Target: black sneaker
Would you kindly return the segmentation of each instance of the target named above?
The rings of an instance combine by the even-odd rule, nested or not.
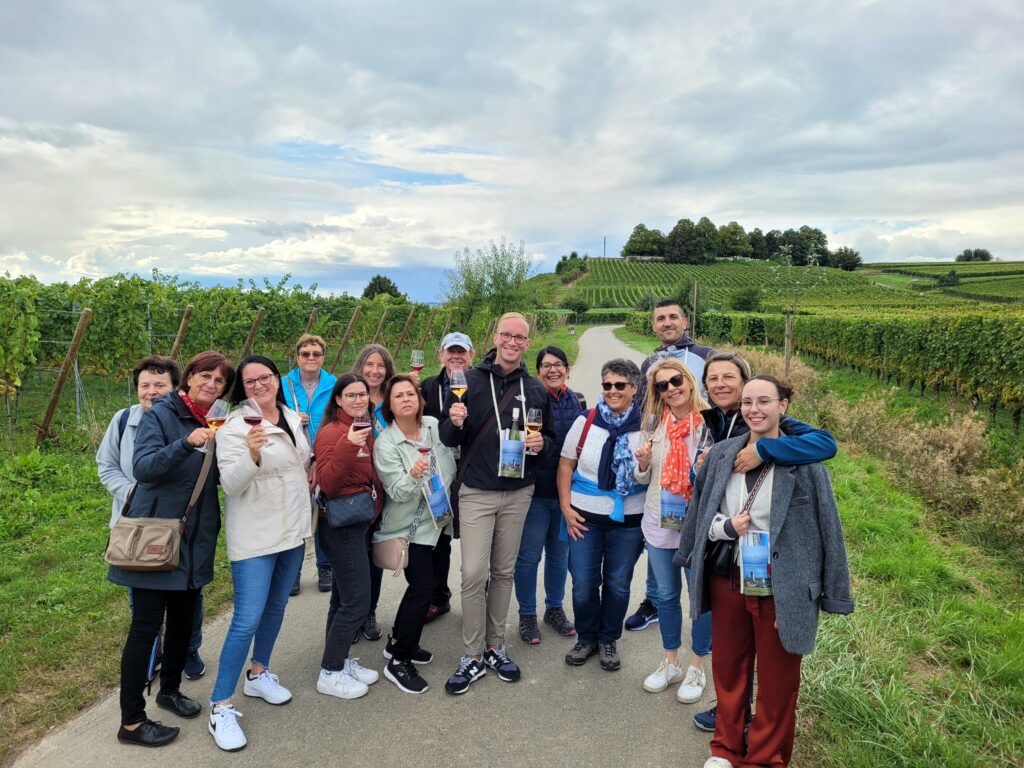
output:
[[[424,665],[431,663],[433,659],[432,653],[421,647],[417,647],[410,659],[413,664]],[[393,657],[394,647],[395,641],[389,633],[387,642],[382,653],[384,657],[390,661]]]
[[[162,746],[172,741],[179,735],[180,731],[178,727],[164,725],[158,721],[146,720],[135,730],[128,730],[122,725],[117,734],[118,740],[123,743],[151,747]]]
[[[382,638],[383,634],[376,620],[375,611],[370,611],[362,627],[362,634],[367,640],[376,641]]]
[[[640,604],[635,613],[628,617],[625,621],[625,629],[632,631],[638,631],[643,629],[651,624],[659,621],[657,608],[646,597]]]
[[[317,566],[317,572],[318,576],[317,585],[318,591],[323,592],[330,592],[332,588],[333,574],[330,566]]]
[[[295,580],[289,593],[290,596],[296,596],[300,594],[301,590],[301,569],[296,575]]]
[[[541,643],[541,633],[539,628],[536,614],[526,614],[520,613],[519,618],[519,634],[522,641],[531,645]]]
[[[569,653],[565,657],[565,661],[568,665],[575,666],[581,666],[586,663],[588,658],[598,653],[598,647],[596,643],[592,643],[582,640],[578,640]]]
[[[486,675],[486,668],[481,660],[468,656],[463,656],[457,670],[448,679],[445,685],[445,689],[449,694],[458,695],[464,693],[472,683]]]
[[[601,668],[607,671],[616,671],[620,669],[621,665],[620,659],[617,650],[615,641],[599,642],[599,659]]]
[[[521,673],[519,667],[509,658],[503,645],[494,649],[488,648],[483,657],[486,665],[497,672],[499,679],[508,682],[515,682],[519,680]]]
[[[424,679],[420,676],[413,663],[394,660],[392,659],[386,666],[384,670],[384,676],[395,684],[401,691],[412,694],[420,694],[426,692],[429,686]]]
[[[190,680],[195,680],[201,678],[205,673],[205,663],[199,654],[198,649],[188,651],[183,671],[185,677]]]
[[[574,637],[577,633],[574,624],[570,621],[561,607],[555,608],[546,608],[543,618],[543,622],[551,626],[561,635],[565,637]]]
[[[696,713],[692,718],[694,726],[700,730],[713,733],[716,727],[717,705],[705,711]],[[745,719],[746,727],[749,727],[753,717],[748,709]]]

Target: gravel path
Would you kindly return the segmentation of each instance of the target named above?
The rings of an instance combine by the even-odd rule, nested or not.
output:
[[[274,707],[238,694],[236,701],[250,745],[236,757],[219,751],[207,731],[207,702],[216,672],[217,656],[231,616],[226,615],[207,623],[203,650],[208,672],[202,680],[184,682],[183,691],[204,704],[204,714],[194,721],[182,721],[150,704],[149,716],[182,727],[182,733],[172,745],[151,752],[117,743],[118,704],[115,692],[47,736],[13,763],[18,767],[135,768],[143,761],[177,766],[337,766],[666,766],[699,768],[707,757],[708,736],[690,725],[691,714],[709,705],[710,685],[704,701],[692,706],[676,702],[673,688],[657,696],[642,691],[641,682],[661,660],[661,640],[656,624],[640,632],[625,632],[619,646],[623,669],[611,674],[600,669],[596,657],[581,668],[570,668],[562,659],[573,643],[544,629],[543,643],[527,647],[518,638],[516,600],[510,609],[507,636],[510,655],[522,666],[523,678],[516,684],[503,683],[491,672],[458,698],[445,694],[442,684],[458,663],[461,650],[459,588],[460,549],[455,544],[450,585],[455,592],[452,613],[427,626],[422,643],[436,658],[421,670],[431,689],[421,697],[403,694],[383,677],[362,700],[344,701],[320,695],[315,690],[329,596],[316,592],[311,550],[303,570],[303,593],[290,601],[272,667],[295,696],[288,706]],[[601,363],[610,358],[629,355],[638,362],[644,358],[617,340],[608,327],[590,329],[580,338],[580,353],[571,378],[593,404],[599,389]],[[377,616],[383,628],[389,629],[405,583],[386,574]],[[382,643],[362,641],[353,648],[365,666],[383,670]],[[631,611],[643,596],[647,558],[642,558],[633,574]],[[684,639],[688,639],[689,621],[684,622]],[[571,616],[571,595],[564,605]]]

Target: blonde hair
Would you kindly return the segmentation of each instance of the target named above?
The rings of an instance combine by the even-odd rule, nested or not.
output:
[[[324,339],[318,335],[308,333],[304,333],[298,339],[295,346],[295,352],[297,357],[302,347],[313,344],[318,345],[323,353],[326,354],[326,344]]]
[[[507,312],[499,317],[495,325],[495,333],[496,333],[502,322],[507,319],[520,319],[526,324],[529,332],[530,327],[530,323],[526,316],[518,312]]]
[[[676,371],[684,376],[691,386],[691,392],[689,403],[692,411],[700,412],[709,409],[709,405],[702,397],[695,377],[691,370],[679,359],[672,357],[668,357],[659,360],[652,364],[647,373],[647,389],[643,408],[644,414],[661,416],[663,411],[667,406],[663,403],[661,394],[657,392],[655,385],[655,376],[658,371],[669,369]]]

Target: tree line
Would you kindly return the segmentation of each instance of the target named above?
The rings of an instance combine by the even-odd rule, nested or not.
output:
[[[705,215],[695,223],[689,218],[680,219],[667,235],[656,229],[650,229],[642,223],[636,226],[620,254],[624,258],[636,258],[682,264],[708,264],[720,259],[749,259],[787,261],[794,266],[818,265],[852,271],[862,264],[857,250],[843,246],[834,250],[829,249],[826,235],[819,229],[805,225],[795,229],[762,231],[758,227],[747,233],[741,224],[733,221],[718,227]]]

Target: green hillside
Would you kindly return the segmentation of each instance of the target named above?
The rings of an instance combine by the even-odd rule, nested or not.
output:
[[[935,277],[946,274],[952,269],[962,276],[979,277],[1006,275],[1024,275],[1024,261],[998,262],[951,262],[927,263],[923,264],[891,263],[882,263],[866,264],[856,272],[860,274],[893,273],[914,276]]]

